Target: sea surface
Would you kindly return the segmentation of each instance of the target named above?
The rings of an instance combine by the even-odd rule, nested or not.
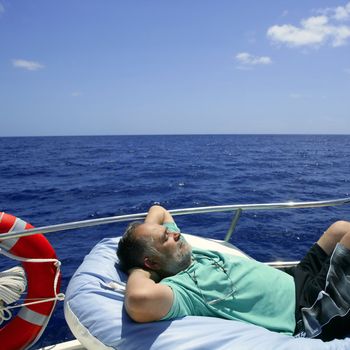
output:
[[[36,226],[41,226],[117,215],[145,212],[154,202],[170,209],[230,204],[328,200],[350,196],[350,136],[314,135],[205,135],[166,136],[94,136],[72,137],[28,137],[0,138],[0,210],[17,216]],[[340,219],[350,220],[350,205],[343,207],[244,212],[230,241],[255,258],[262,261],[300,259],[310,246],[333,221]],[[62,263],[62,291],[64,291],[72,275],[93,246],[103,238],[121,235],[125,228],[125,223],[115,224],[48,234],[49,239]],[[226,213],[175,217],[181,231],[212,238],[223,239],[230,224],[232,214]],[[74,339],[65,323],[62,302],[57,307],[45,332],[34,348]],[[7,259],[0,256],[0,271],[14,264]]]

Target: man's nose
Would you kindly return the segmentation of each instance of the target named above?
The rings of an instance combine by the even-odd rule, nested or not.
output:
[[[176,241],[177,242],[180,238],[180,233],[176,232],[171,232],[173,236],[174,241]]]

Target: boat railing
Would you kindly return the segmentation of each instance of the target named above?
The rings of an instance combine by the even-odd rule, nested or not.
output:
[[[329,207],[350,204],[350,197],[330,200],[295,202],[294,201],[279,203],[245,204],[241,204],[214,206],[199,207],[169,210],[170,214],[174,216],[208,213],[229,212],[234,213],[230,226],[224,240],[229,241],[240,218],[243,211],[272,210],[308,208]],[[1,235],[1,240],[27,236],[39,233],[43,234],[88,227],[94,226],[129,221],[142,220],[146,217],[147,212],[142,213],[123,215],[86,220],[53,225],[39,227],[21,231],[5,233]]]

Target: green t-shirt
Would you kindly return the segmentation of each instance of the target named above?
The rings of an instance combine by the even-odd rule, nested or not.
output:
[[[160,283],[170,286],[173,291],[174,297],[172,306],[168,313],[163,319],[171,319],[188,315],[217,317],[243,321],[261,326],[270,330],[288,334],[293,334],[295,327],[295,287],[293,278],[288,274],[253,260],[212,251],[208,251],[200,249],[192,249],[192,263],[188,268],[173,276],[163,279]],[[178,229],[176,225],[167,223],[166,226],[171,230]]]

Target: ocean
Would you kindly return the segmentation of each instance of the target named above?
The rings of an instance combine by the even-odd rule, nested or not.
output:
[[[41,226],[109,216],[145,212],[154,202],[170,209],[231,204],[327,200],[350,196],[350,136],[340,135],[161,135],[155,136],[110,136],[20,137],[0,138],[1,153],[0,158],[0,210],[17,216],[36,226]],[[328,208],[244,212],[230,241],[255,258],[262,261],[300,259],[310,246],[334,220],[350,219],[350,206]],[[103,238],[121,235],[125,229],[126,223],[115,224],[48,234],[48,238],[62,263],[62,291],[64,292],[71,276],[94,245]],[[226,213],[175,217],[181,231],[212,238],[223,239],[230,224],[232,214]],[[64,320],[62,302],[56,308],[45,332],[34,348],[74,339]],[[0,271],[13,265],[12,261],[0,256]]]

